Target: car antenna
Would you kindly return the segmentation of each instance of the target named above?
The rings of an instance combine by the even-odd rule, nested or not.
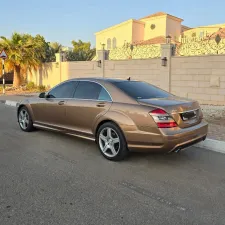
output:
[[[130,77],[126,80],[130,81],[131,79],[131,77]]]

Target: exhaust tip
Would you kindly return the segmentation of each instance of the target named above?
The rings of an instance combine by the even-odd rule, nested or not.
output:
[[[179,148],[177,149],[173,152],[178,153],[183,149]]]

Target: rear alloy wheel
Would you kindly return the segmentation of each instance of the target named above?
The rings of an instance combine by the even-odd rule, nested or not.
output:
[[[117,126],[112,123],[105,123],[99,128],[97,136],[97,140],[99,147],[100,151],[104,157],[110,160],[117,161],[123,160],[127,155],[128,157],[129,152],[127,148],[126,140],[125,139],[122,132],[121,131]]]
[[[18,119],[19,125],[22,130],[26,132],[29,132],[33,130],[34,129],[32,120],[29,112],[26,107],[22,107],[19,111],[18,115]]]

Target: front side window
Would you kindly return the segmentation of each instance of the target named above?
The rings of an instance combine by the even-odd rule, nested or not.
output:
[[[77,86],[77,82],[73,81],[69,81],[71,82],[67,82],[59,85],[51,90],[48,94],[50,98],[72,98],[76,87]]]
[[[133,81],[123,81],[121,82],[114,82],[113,84],[118,88],[124,92],[131,97],[138,100],[139,99],[145,99],[162,98],[166,98],[172,95],[156,87],[145,82]]]

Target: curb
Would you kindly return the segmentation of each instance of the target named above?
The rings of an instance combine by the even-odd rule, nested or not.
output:
[[[202,148],[213,151],[223,153],[225,154],[225,143],[224,141],[220,141],[212,139],[206,139],[206,140],[200,143],[196,144],[196,147]]]
[[[195,147],[202,148],[208,150],[217,152],[225,154],[225,143],[224,141],[220,141],[212,139],[206,139],[206,140],[195,145]],[[18,103],[19,102],[7,100],[0,100],[0,103],[2,103],[9,106],[16,107]]]
[[[6,100],[5,103],[7,105],[15,107],[17,106],[18,102],[14,101]]]
[[[9,100],[0,100],[0,103],[10,106],[15,107],[17,107],[18,102]]]

